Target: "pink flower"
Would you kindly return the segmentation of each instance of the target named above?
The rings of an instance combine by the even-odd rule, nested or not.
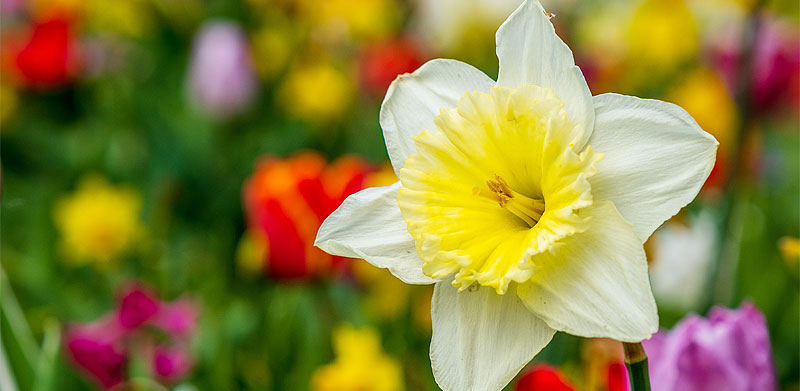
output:
[[[174,380],[179,379],[188,373],[192,366],[190,358],[185,349],[175,349],[162,346],[157,346],[154,352],[153,361],[153,368],[155,373],[160,377],[169,380]]]
[[[142,288],[135,288],[124,295],[120,302],[118,315],[120,324],[127,329],[133,329],[138,327],[146,322],[159,312],[159,302],[148,292]]]
[[[649,357],[649,366],[653,391],[691,391],[714,390],[743,391],[768,391],[776,389],[775,371],[771,355],[771,348],[764,315],[752,303],[744,303],[739,309],[733,310],[717,307],[713,308],[707,319],[692,314],[679,323],[669,332],[660,331],[647,341],[643,341],[643,345]]]
[[[250,55],[249,43],[243,30],[234,22],[216,21],[207,24],[198,32],[193,45],[193,51],[189,74],[189,87],[194,99],[199,106],[213,115],[223,117],[233,115],[245,107],[253,98],[257,82]]]
[[[197,311],[194,304],[187,300],[180,300],[175,302],[166,304],[162,304],[160,310],[152,320],[151,323],[176,337],[187,336],[193,332],[197,318]]]
[[[66,349],[75,365],[102,387],[107,389],[128,381],[127,364],[133,355],[149,361],[155,377],[166,382],[176,382],[188,373],[192,366],[188,348],[189,339],[194,330],[197,319],[197,311],[193,302],[183,299],[173,302],[162,302],[145,287],[137,286],[127,290],[121,297],[118,308],[97,321],[82,325],[74,326],[68,331],[65,339]],[[153,331],[159,328],[163,333]]]
[[[119,328],[115,318],[107,317],[92,323],[76,327],[69,331],[65,339],[67,350],[73,361],[104,388],[111,388],[122,382],[126,371],[127,353],[119,341],[124,331]]]
[[[755,109],[760,112],[767,111],[778,107],[790,100],[792,92],[791,88],[796,85],[800,74],[800,41],[796,38],[798,32],[796,27],[782,24],[778,21],[765,15],[762,19],[755,37],[754,49],[752,55],[753,60],[751,100]],[[740,53],[741,38],[741,26],[731,25],[727,33],[720,42],[716,43],[714,60],[718,67],[724,75],[729,85],[733,87],[737,77]]]

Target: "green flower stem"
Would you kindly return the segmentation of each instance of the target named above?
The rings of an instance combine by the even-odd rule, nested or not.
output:
[[[648,369],[648,362],[646,354],[641,344],[641,343],[623,343],[623,346],[625,354],[625,363],[628,371],[631,388],[631,391],[650,391],[650,381]]]

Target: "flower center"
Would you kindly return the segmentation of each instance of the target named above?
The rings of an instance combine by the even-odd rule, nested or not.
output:
[[[538,222],[544,212],[545,208],[544,200],[530,198],[511,189],[506,181],[496,173],[494,179],[486,182],[489,191],[477,186],[473,188],[473,194],[496,202],[500,206],[524,221],[530,229]]]
[[[423,261],[422,273],[435,278],[452,278],[453,284],[463,290],[480,285],[494,288],[498,294],[504,294],[511,282],[524,283],[543,267],[547,255],[556,249],[564,239],[587,228],[587,218],[579,212],[593,203],[589,179],[596,171],[596,163],[603,157],[584,143],[584,129],[570,120],[562,102],[552,90],[531,85],[514,88],[496,87],[487,92],[468,92],[461,96],[455,108],[443,109],[433,122],[437,129],[425,130],[415,137],[415,153],[410,155],[398,176],[403,186],[399,191],[397,201],[409,232],[415,241],[417,253]]]

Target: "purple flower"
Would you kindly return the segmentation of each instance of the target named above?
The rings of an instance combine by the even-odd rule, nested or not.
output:
[[[714,307],[707,319],[694,315],[690,315],[680,322],[669,332],[660,331],[649,340],[642,343],[649,357],[649,366],[653,391],[692,391],[715,390],[742,391],[768,391],[776,389],[774,366],[772,360],[770,343],[764,316],[753,304],[746,302],[737,310]]]
[[[213,115],[222,117],[234,114],[246,106],[251,100],[255,91],[256,81],[246,35],[240,27],[232,22],[220,21],[206,23],[200,30],[195,38],[189,74],[189,88],[194,99],[199,106]]]
[[[124,295],[120,303],[118,315],[121,326],[127,329],[133,329],[138,327],[146,322],[159,312],[159,301],[142,288],[135,288]]]

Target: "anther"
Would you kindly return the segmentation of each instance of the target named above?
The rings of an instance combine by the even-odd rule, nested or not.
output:
[[[473,195],[479,196],[497,202],[499,206],[507,210],[524,221],[531,227],[535,225],[541,217],[544,212],[545,205],[543,200],[534,199],[513,191],[506,181],[498,175],[495,175],[493,179],[486,182],[489,191],[477,186],[473,188]]]

